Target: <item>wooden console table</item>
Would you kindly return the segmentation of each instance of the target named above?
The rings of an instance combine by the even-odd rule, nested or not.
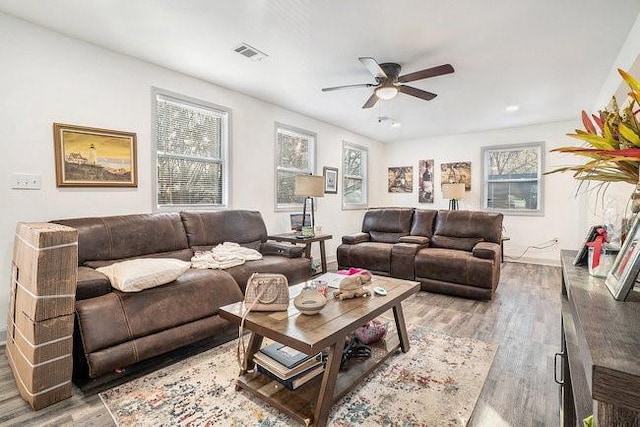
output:
[[[573,260],[578,252],[562,250],[561,254],[562,270],[562,351],[556,354],[556,360],[562,359],[561,375],[559,379],[556,371],[556,380],[561,386],[561,420],[563,426],[582,426],[582,420],[592,414],[597,426],[636,426],[640,421],[640,302],[626,301],[616,301],[607,289],[603,279],[590,276],[587,267],[573,266]]]
[[[331,239],[333,235],[323,234],[317,234],[312,237],[301,237],[294,233],[285,233],[283,234],[269,235],[268,238],[269,239],[281,242],[288,242],[294,244],[305,244],[305,258],[311,258],[311,244],[314,242],[319,242],[321,258],[321,273],[317,274],[323,274],[327,272],[327,266],[325,246],[325,241]]]

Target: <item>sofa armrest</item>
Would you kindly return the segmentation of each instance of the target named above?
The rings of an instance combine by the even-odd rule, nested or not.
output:
[[[399,238],[398,242],[401,243],[406,243],[419,245],[417,246],[421,248],[423,247],[427,247],[429,244],[430,239],[428,237],[422,236],[404,236]]]
[[[270,241],[266,241],[261,244],[260,252],[264,255],[273,255],[285,257],[290,258],[300,258],[304,252],[304,247],[293,244],[281,242]]]
[[[472,252],[473,256],[478,258],[487,259],[499,259],[500,255],[500,245],[496,243],[488,242],[479,242],[473,247]]]
[[[76,296],[76,300],[80,300],[92,298],[110,293],[112,289],[109,279],[106,275],[90,267],[80,266],[78,269]]]
[[[357,232],[359,233],[355,233],[348,235],[342,237],[342,243],[351,245],[365,242],[370,241],[370,235],[367,233],[361,232]]]
[[[393,245],[391,252],[390,273],[391,277],[409,280],[415,280],[415,269],[414,264],[415,257],[419,250],[425,247],[417,243],[409,243],[401,241]]]

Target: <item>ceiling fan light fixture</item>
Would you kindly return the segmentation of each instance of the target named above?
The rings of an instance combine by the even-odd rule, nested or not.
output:
[[[375,93],[377,97],[383,100],[389,100],[393,98],[398,94],[398,90],[397,87],[390,85],[392,86],[382,86],[375,89]]]

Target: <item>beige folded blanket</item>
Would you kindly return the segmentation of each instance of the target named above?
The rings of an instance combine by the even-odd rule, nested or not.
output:
[[[197,251],[191,259],[191,267],[197,269],[224,269],[243,264],[249,260],[257,260],[262,259],[262,254],[258,251],[240,246],[238,243],[230,242],[226,242],[216,246],[209,251]]]

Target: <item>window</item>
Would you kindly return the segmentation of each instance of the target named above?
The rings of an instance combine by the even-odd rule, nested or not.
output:
[[[220,207],[228,205],[228,180],[229,110],[209,103],[153,88],[153,136],[156,154],[156,183],[155,200],[156,208],[191,207]]]
[[[315,173],[315,151],[316,135],[311,132],[276,123],[275,172],[276,178],[276,210],[285,210],[300,209],[304,201],[304,197],[298,197],[294,195],[295,184],[295,175],[306,174],[311,174]]]
[[[343,205],[343,209],[367,209],[367,182],[368,178],[367,167],[367,160],[368,153],[367,148],[346,142],[343,142],[342,158],[343,168],[343,186],[342,184],[343,197],[342,201]]]
[[[483,203],[485,209],[496,210],[509,214],[543,215],[543,196],[542,173],[544,165],[544,142],[504,146],[482,147],[483,167]]]

